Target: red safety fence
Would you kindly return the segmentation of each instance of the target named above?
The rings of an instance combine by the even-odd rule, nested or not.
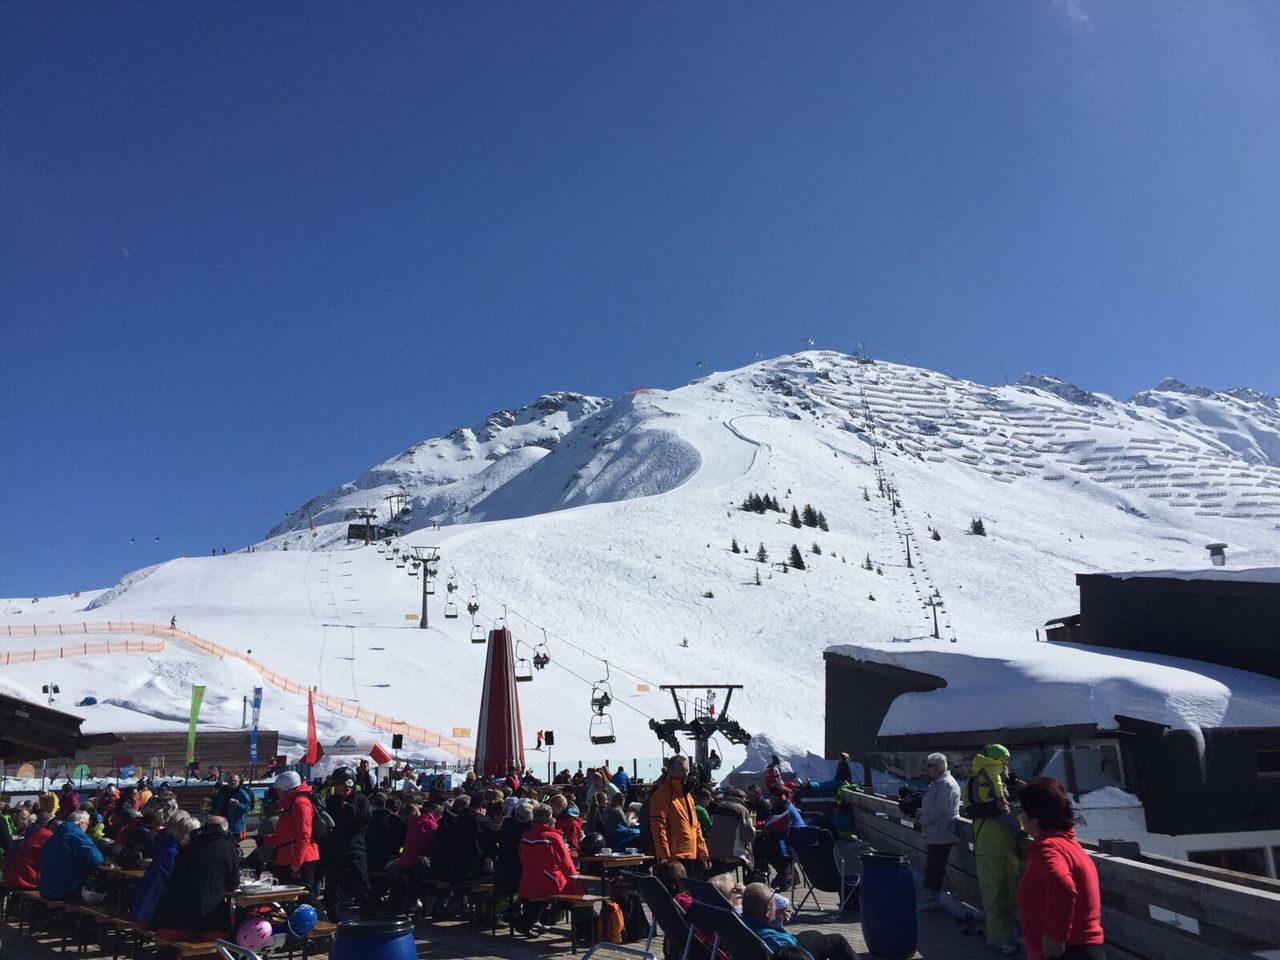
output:
[[[150,635],[161,639],[154,642],[128,640],[66,644],[41,650],[6,652],[2,659],[6,665],[90,655],[131,652],[161,653],[165,647],[165,638],[172,638],[187,643],[212,656],[238,659],[257,671],[266,683],[292,694],[305,695],[310,688],[266,667],[254,658],[185,631],[158,624],[107,621],[23,626],[6,625],[7,636],[73,636],[79,634],[123,633]],[[414,725],[365,708],[349,700],[323,693],[316,689],[312,696],[316,704],[385,732],[402,734],[408,739],[447,750],[460,758],[472,759],[474,755],[473,747],[429,729]]]

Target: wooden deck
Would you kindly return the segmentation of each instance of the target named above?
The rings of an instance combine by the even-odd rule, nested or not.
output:
[[[504,928],[495,936],[486,932],[473,932],[465,921],[419,922],[417,929],[418,956],[424,960],[544,960],[579,957],[587,950],[583,944],[573,951],[562,928],[556,928],[537,939],[508,935]],[[951,917],[939,911],[921,913],[921,939],[919,957],[925,960],[976,960],[992,956],[979,937],[964,935]],[[64,956],[47,935],[36,939],[18,935],[12,927],[0,925],[0,955],[6,960],[50,960]],[[859,922],[837,915],[809,911],[789,927],[794,931],[813,929],[845,935],[861,957],[872,957],[866,951]],[[110,957],[112,953],[90,947],[82,956],[96,960]],[[654,943],[654,953],[662,957],[661,938]],[[318,960],[328,957],[327,951],[311,954]],[[607,957],[609,952],[602,950],[599,955]]]

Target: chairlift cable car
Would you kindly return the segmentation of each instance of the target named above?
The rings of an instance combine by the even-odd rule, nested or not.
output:
[[[467,603],[467,609],[470,614],[474,616],[479,611],[479,602],[477,597],[474,593],[469,599]]]
[[[537,645],[533,658],[533,665],[536,669],[541,670],[545,668],[551,661],[547,644],[545,627],[541,628],[543,637],[541,643]]]
[[[445,606],[444,615],[445,619],[455,619],[459,616],[457,604],[452,601],[448,601]]]
[[[609,665],[607,659],[604,663],[606,668],[606,677],[593,683],[591,698],[591,705],[596,714],[601,714],[614,702],[609,677]]]
[[[616,742],[612,721],[608,714],[601,713],[592,715],[589,728],[589,739],[595,745],[608,745]]]
[[[412,577],[417,577],[420,564],[417,560],[409,564],[408,575]]]
[[[529,658],[519,656],[521,646],[523,646],[522,641],[516,641],[516,657],[514,667],[514,674],[516,682],[530,682],[533,678],[533,668]]]
[[[473,614],[473,621],[470,639],[473,644],[482,644],[486,642],[486,633],[482,624],[477,621]]]

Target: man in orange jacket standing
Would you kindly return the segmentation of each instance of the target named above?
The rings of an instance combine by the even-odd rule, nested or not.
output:
[[[677,753],[668,759],[664,775],[655,788],[650,800],[650,823],[656,862],[674,859],[681,861],[690,876],[701,876],[710,863],[708,850],[695,809],[695,800],[687,785],[689,767],[687,759]]]

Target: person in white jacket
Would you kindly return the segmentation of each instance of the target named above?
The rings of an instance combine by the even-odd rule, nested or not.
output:
[[[941,753],[932,753],[927,758],[927,771],[931,782],[923,796],[917,822],[924,835],[927,848],[927,857],[923,884],[924,888],[920,905],[922,909],[938,906],[946,866],[952,846],[956,838],[956,823],[961,809],[961,793],[957,782],[949,771],[947,757]]]

